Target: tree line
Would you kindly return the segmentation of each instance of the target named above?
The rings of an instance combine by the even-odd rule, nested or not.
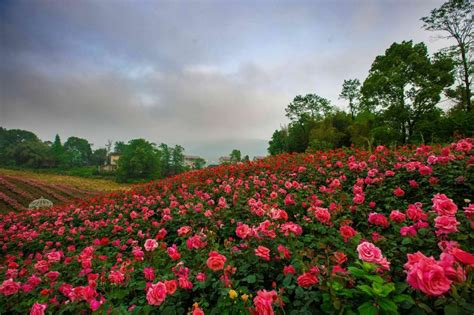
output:
[[[340,98],[348,102],[348,110],[344,111],[337,108],[328,100],[316,94],[298,95],[286,108],[286,116],[291,120],[289,124],[274,132],[267,151],[272,155],[287,152],[301,152],[355,145],[370,148],[378,144],[398,144],[440,142],[447,142],[458,136],[474,136],[474,112],[472,108],[472,95],[471,88],[474,69],[473,54],[473,4],[468,0],[451,0],[431,11],[429,16],[421,18],[427,31],[440,31],[440,37],[454,39],[455,44],[430,55],[425,44],[408,41],[392,44],[383,55],[377,56],[371,66],[368,76],[362,83],[357,79],[348,79],[343,81]],[[441,102],[450,105],[448,110],[443,111],[439,106]]]
[[[93,150],[92,145],[87,139],[71,136],[63,144],[60,137],[56,135],[54,141],[43,141],[30,131],[18,129],[7,129],[0,127],[0,166],[9,167],[58,170],[56,171],[76,170],[75,175],[100,175],[99,166],[106,164],[111,153],[120,155],[117,170],[113,174],[119,182],[130,182],[157,179],[178,174],[191,169],[199,169],[204,167],[206,162],[204,159],[197,159],[192,167],[184,165],[184,148],[178,144],[173,147],[163,143],[158,146],[144,139],[135,139],[128,142],[118,141],[114,144],[110,140],[105,147]]]

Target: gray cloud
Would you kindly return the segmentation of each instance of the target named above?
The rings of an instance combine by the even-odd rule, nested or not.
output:
[[[343,79],[357,77],[364,80],[373,60],[393,42],[408,39],[427,42],[432,52],[447,44],[430,40],[431,34],[422,30],[419,19],[443,1],[264,1],[255,3],[250,1],[195,1],[187,3],[164,1],[37,1],[5,1],[0,4],[0,125],[10,128],[24,128],[38,133],[40,137],[51,139],[56,132],[64,137],[75,135],[87,138],[100,147],[107,139],[124,140],[141,137],[157,142],[182,143],[187,144],[220,142],[228,140],[266,139],[285,121],[284,108],[296,94],[317,93],[332,100],[334,104],[344,108],[344,103],[337,99]]]

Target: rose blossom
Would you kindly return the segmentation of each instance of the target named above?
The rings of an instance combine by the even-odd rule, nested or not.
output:
[[[341,226],[339,229],[341,235],[344,239],[345,242],[349,241],[347,240],[355,236],[357,233],[352,227],[345,225],[346,226]]]
[[[145,278],[149,281],[153,281],[155,278],[154,269],[151,267],[147,267],[143,270]]]
[[[109,280],[112,284],[122,284],[125,278],[123,273],[119,271],[113,271],[111,272],[110,273],[108,278]]]
[[[21,284],[20,282],[14,282],[13,279],[7,279],[9,280],[5,280],[0,286],[0,293],[1,293],[6,296],[15,294],[16,293],[17,293],[20,288]]]
[[[272,291],[260,290],[257,293],[257,295],[254,299],[254,303],[256,311],[258,315],[273,315],[274,313],[272,306],[272,304],[276,301],[278,297],[276,291]]]
[[[171,245],[173,246],[167,248],[167,252],[169,256],[172,260],[176,260],[180,259],[181,256],[177,248],[176,244]]]
[[[474,266],[474,255],[468,252],[462,250],[458,248],[453,248],[452,250],[452,254],[457,260],[463,264],[467,265]]]
[[[151,285],[147,292],[146,297],[148,304],[153,305],[160,305],[166,298],[167,290],[166,285],[162,282],[158,282],[158,283]]]
[[[44,313],[47,307],[47,304],[43,304],[35,302],[32,307],[30,311],[30,315],[44,315]]]
[[[158,249],[158,242],[156,240],[152,239],[147,239],[144,244],[144,247],[147,252],[154,251],[157,247]]]
[[[255,255],[260,257],[268,261],[270,260],[270,250],[267,248],[263,246],[258,246],[257,250],[256,248],[255,251]]]
[[[236,235],[240,238],[245,239],[250,233],[250,229],[248,225],[246,224],[244,224],[238,223],[238,225],[236,229]]]
[[[357,250],[359,254],[359,259],[360,259],[367,262],[379,264],[380,265],[386,269],[389,269],[389,262],[383,257],[382,256],[381,250],[373,244],[369,242],[362,242],[362,243],[358,245]]]
[[[397,210],[392,210],[390,214],[390,220],[391,220],[396,223],[401,223],[405,221],[406,217],[403,213]]]
[[[417,289],[430,296],[439,296],[450,290],[451,281],[446,276],[443,267],[439,266],[434,258],[424,256],[422,253],[418,252],[415,254],[408,254],[407,256],[409,260],[404,266],[407,271],[407,281],[413,288]]]
[[[444,216],[439,216],[434,220],[435,222],[435,228],[437,229],[436,234],[439,235],[443,234],[447,234],[458,231],[457,227],[460,223],[457,221],[455,217],[442,215]]]
[[[370,213],[368,218],[368,222],[377,226],[388,227],[389,225],[389,223],[386,217],[382,214],[371,212],[373,213]]]
[[[405,194],[405,192],[399,187],[398,187],[393,191],[395,192],[393,192],[395,196],[400,197],[404,196]]]
[[[295,268],[291,265],[287,266],[284,266],[284,267],[283,271],[284,275],[293,274],[297,273],[296,272]]]
[[[307,272],[301,275],[297,278],[297,282],[300,287],[307,288],[312,286],[313,285],[318,283],[318,278],[314,274],[310,272]]]
[[[224,268],[224,265],[226,261],[226,257],[222,255],[215,251],[213,251],[209,253],[209,257],[207,261],[207,265],[210,269],[214,271],[221,270]]]
[[[457,210],[458,209],[456,204],[444,194],[436,194],[432,200],[433,204],[433,209],[438,215],[443,216],[453,216],[456,214]]]
[[[178,284],[176,280],[165,280],[165,284],[167,292],[167,294],[172,295],[174,294],[177,288]]]
[[[331,217],[330,212],[327,210],[329,209],[317,207],[318,208],[314,209],[313,213],[317,220],[322,223],[326,223],[330,221]]]

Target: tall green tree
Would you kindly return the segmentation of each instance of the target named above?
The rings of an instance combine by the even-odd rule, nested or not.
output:
[[[165,177],[172,175],[172,167],[171,163],[172,155],[172,150],[167,144],[163,143],[162,142],[159,146],[160,154],[160,162],[161,174],[164,178]]]
[[[288,151],[293,152],[304,152],[308,146],[311,129],[315,127],[316,122],[321,121],[326,116],[333,112],[334,109],[329,100],[315,94],[308,94],[304,96],[298,95],[293,100],[285,109],[286,115],[291,121],[289,126],[288,143]]]
[[[29,167],[34,168],[49,167],[53,166],[54,162],[51,154],[50,153],[50,148],[44,143],[40,141],[26,141],[20,143],[14,147],[10,147],[10,153],[15,162],[17,166]]]
[[[315,94],[308,94],[304,96],[299,95],[295,97],[291,103],[287,105],[286,110],[286,116],[293,122],[298,122],[303,121],[307,119],[314,119],[318,120],[330,113],[333,109],[329,100]]]
[[[94,150],[91,157],[91,164],[94,165],[98,166],[103,165],[107,160],[107,149],[105,148],[101,148]]]
[[[229,156],[232,163],[240,162],[241,160],[241,151],[237,149],[233,149]]]
[[[288,152],[288,144],[289,138],[288,131],[288,127],[283,127],[279,130],[275,130],[270,141],[269,142],[268,152],[272,155],[282,154],[280,153]]]
[[[129,142],[125,148],[118,162],[118,168],[116,174],[118,182],[131,182],[145,180],[152,180],[160,177],[160,154],[154,144],[142,139],[134,139]]]
[[[184,161],[184,149],[183,147],[179,145],[174,145],[176,146],[172,149],[171,156],[171,166],[173,175],[179,174],[183,172],[185,168]]]
[[[41,143],[39,146],[43,143],[39,139],[35,134],[29,131],[18,129],[9,129],[0,128],[0,163],[4,165],[14,165],[18,163],[14,156],[15,149],[22,143]]]
[[[124,150],[125,151],[127,144],[122,141],[116,141],[114,147],[114,153],[119,154],[123,154]]]
[[[354,119],[357,104],[360,98],[360,92],[361,84],[359,80],[357,79],[347,79],[349,80],[344,80],[341,93],[340,92],[339,98],[347,100],[349,103],[349,108],[351,115],[352,119]]]
[[[424,43],[415,44],[411,41],[404,41],[400,43],[393,43],[386,51],[384,55],[377,56],[371,67],[369,74],[362,87],[361,92],[366,99],[378,105],[383,112],[383,116],[388,123],[399,132],[399,141],[405,143],[410,140],[416,123],[427,113],[434,110],[435,105],[439,102],[441,92],[453,83],[453,61],[440,55],[430,58]]]
[[[77,137],[69,137],[64,144],[64,149],[68,155],[70,160],[70,163],[75,166],[82,166],[90,164],[92,153],[91,144],[85,139]]]
[[[449,48],[457,57],[458,63],[461,69],[461,75],[464,86],[463,91],[466,94],[464,99],[466,106],[466,110],[470,111],[472,108],[472,93],[471,86],[474,69],[473,65],[474,37],[474,32],[473,28],[474,20],[474,3],[470,0],[449,0],[443,4],[438,8],[432,10],[429,16],[421,18],[424,23],[424,28],[430,31],[438,31],[448,33],[443,38],[450,38],[456,40],[456,45]]]

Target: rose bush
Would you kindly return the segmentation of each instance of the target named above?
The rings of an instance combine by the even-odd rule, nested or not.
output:
[[[474,220],[473,139],[464,139],[447,146],[407,146],[391,149],[379,145],[374,152],[351,148],[302,154],[285,154],[250,163],[231,165],[191,172],[137,187],[130,191],[92,197],[67,206],[59,206],[47,211],[28,210],[0,215],[0,313],[17,314],[89,313],[104,314],[134,313],[185,314],[395,314],[399,313],[428,314],[473,314]]]

